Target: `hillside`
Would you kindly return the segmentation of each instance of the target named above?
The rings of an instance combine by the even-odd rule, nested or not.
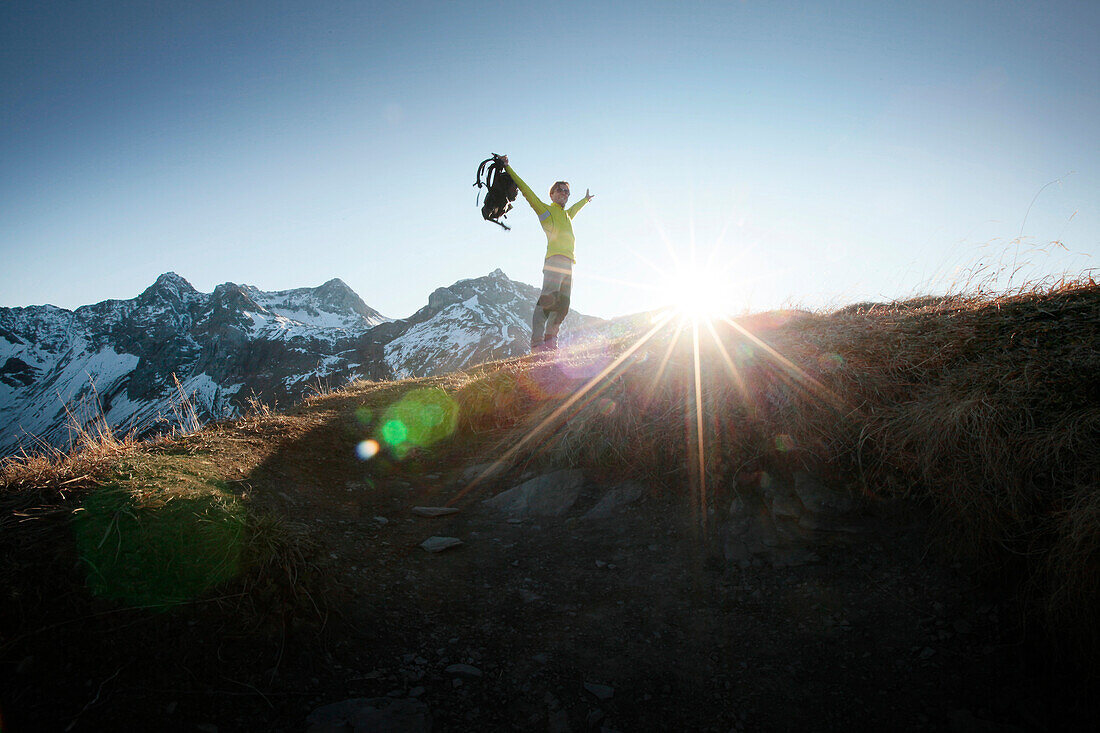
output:
[[[578,345],[557,355],[516,357],[438,376],[351,385],[278,413],[263,407],[184,436],[134,444],[91,432],[72,455],[6,461],[0,520],[0,574],[8,595],[0,613],[3,729],[114,729],[129,723],[166,730],[371,730],[502,730],[1044,730],[1080,726],[1096,713],[1084,661],[1100,650],[1092,621],[1100,607],[1100,493],[1100,287],[1091,281],[1009,296],[962,296],[854,306],[829,314],[779,313],[712,323],[657,317],[646,332]],[[462,541],[435,553],[421,545],[432,536]]]

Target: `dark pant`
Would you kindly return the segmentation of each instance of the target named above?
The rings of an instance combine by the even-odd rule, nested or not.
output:
[[[556,340],[560,326],[568,313],[572,282],[572,260],[562,255],[552,255],[545,260],[543,272],[544,278],[540,296],[535,306],[532,322],[532,333],[531,344],[532,348],[544,345],[552,348],[556,346]]]

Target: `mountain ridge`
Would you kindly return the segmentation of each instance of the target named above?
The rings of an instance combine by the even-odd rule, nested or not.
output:
[[[37,442],[65,448],[71,411],[86,423],[100,411],[110,428],[142,435],[172,428],[171,406],[181,390],[193,402],[200,422],[237,416],[251,398],[282,405],[302,399],[313,385],[338,386],[356,379],[378,380],[438,374],[489,360],[518,355],[529,351],[529,325],[538,289],[510,279],[499,267],[487,275],[460,280],[431,292],[427,304],[405,319],[388,318],[370,306],[341,279],[333,278],[319,286],[267,292],[249,284],[223,283],[204,295],[176,272],[166,272],[131,300],[110,299],[69,310],[50,305],[0,308],[0,456],[32,448]],[[592,330],[604,321],[571,312],[563,330]],[[90,402],[90,409],[71,410]]]

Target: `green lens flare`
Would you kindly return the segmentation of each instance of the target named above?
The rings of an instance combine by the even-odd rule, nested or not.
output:
[[[408,431],[404,423],[397,419],[390,419],[383,425],[382,432],[383,438],[386,443],[392,446],[396,446],[406,441],[408,435]]]
[[[433,387],[414,390],[406,394],[386,410],[382,420],[381,439],[401,456],[410,449],[416,447],[427,447],[452,435],[457,425],[458,405],[443,389]]]

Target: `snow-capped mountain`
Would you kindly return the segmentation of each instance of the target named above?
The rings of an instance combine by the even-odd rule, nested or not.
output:
[[[69,311],[49,305],[0,309],[0,456],[34,447],[39,440],[60,447],[67,446],[69,413],[84,421],[101,411],[112,429],[145,434],[169,427],[175,418],[170,405],[179,398],[173,374],[203,421],[236,415],[252,395],[267,404],[287,405],[304,397],[311,385],[337,387],[355,378],[387,379],[438,374],[489,360],[526,353],[529,349],[529,324],[538,289],[511,280],[499,269],[486,276],[462,281],[432,292],[426,306],[407,319],[388,319],[366,304],[339,278],[318,287],[266,293],[253,286],[224,283],[208,294],[199,293],[181,276],[168,272],[133,300],[110,300]],[[563,326],[563,335],[598,327],[603,321],[571,312]]]
[[[534,304],[539,294],[539,288],[510,280],[499,268],[486,277],[459,281],[447,288],[439,288],[432,293],[426,306],[409,319],[410,327],[384,345],[385,361],[398,378],[427,376],[462,369],[472,365],[525,353],[530,350],[530,333]],[[570,311],[562,326],[563,344],[567,344],[570,337],[599,325],[604,321]]]

